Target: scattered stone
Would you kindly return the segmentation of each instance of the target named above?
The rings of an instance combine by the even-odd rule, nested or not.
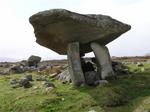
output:
[[[85,78],[86,84],[93,86],[91,85],[97,86],[94,84],[98,84],[97,81],[99,81],[100,78],[99,77],[98,73],[94,71],[87,71],[89,72],[85,72],[84,76],[85,74]]]
[[[44,82],[45,88],[45,93],[48,94],[48,92],[49,92],[55,88],[55,85],[52,83],[48,81],[46,81]]]
[[[42,71],[47,69],[47,66],[46,65],[42,65],[38,67],[38,71]]]
[[[70,74],[68,69],[65,70],[61,73],[56,76],[56,79],[61,81],[64,82],[71,82],[71,79]]]
[[[51,87],[55,88],[55,85],[52,83],[48,81],[45,81],[44,86],[45,84],[46,89],[47,87]]]
[[[48,93],[55,88],[52,87],[46,87],[45,89],[45,93],[48,94]]]
[[[41,57],[32,55],[32,57],[31,55],[28,59],[28,66],[31,67],[32,66],[37,67],[39,62],[41,61]]]
[[[21,60],[23,61],[19,62],[20,65],[24,67],[28,66],[28,62],[25,60]]]
[[[8,68],[4,68],[6,69],[0,70],[0,75],[6,75],[10,74],[10,69]]]
[[[126,74],[124,75],[129,74],[129,70],[128,69],[125,65],[120,62],[112,61],[112,67],[115,73],[119,75],[121,75],[119,74],[123,75]]]
[[[19,82],[15,79],[11,79],[13,80],[10,80],[10,84],[13,85],[18,83]]]
[[[33,81],[32,77],[33,76],[29,74],[25,76],[28,80],[29,81]]]
[[[17,65],[13,65],[10,69],[11,72],[16,73],[23,73],[24,71],[23,66]]]
[[[22,87],[26,88],[30,87],[30,83],[28,79],[26,78],[24,78],[20,80],[19,83],[20,87]]]
[[[51,78],[55,78],[58,74],[56,73],[54,73],[50,75]]]

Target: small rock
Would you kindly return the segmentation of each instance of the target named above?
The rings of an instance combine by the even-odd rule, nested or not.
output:
[[[56,73],[54,73],[50,75],[51,78],[55,78],[58,74]]]
[[[69,70],[67,69],[65,70],[61,73],[56,76],[55,78],[58,80],[62,81],[71,82],[71,78],[69,72]]]
[[[95,82],[99,80],[99,74],[98,76],[97,72],[93,71],[87,71],[89,72],[85,72],[85,78],[86,84],[90,85],[93,86],[91,85],[95,86],[96,83]]]
[[[18,82],[16,79],[11,79],[13,80],[10,80],[11,87],[14,88],[18,88],[19,87]]]
[[[10,73],[10,69],[9,68],[5,68],[2,70],[0,70],[0,75],[8,75]]]
[[[29,75],[24,76],[29,80],[27,81],[33,81],[32,77],[33,76],[29,74]]]
[[[10,84],[13,85],[18,83],[16,79],[12,79],[11,81],[10,79]]]
[[[19,65],[13,65],[10,69],[11,72],[16,73],[23,73],[24,71],[23,67]]]
[[[20,80],[19,84],[21,87],[28,88],[30,85],[30,83],[28,79],[26,78],[24,78]]]
[[[44,86],[45,84],[46,89],[47,87],[51,87],[55,88],[55,85],[52,83],[48,81],[45,81]]]
[[[112,61],[112,67],[115,73],[119,75],[124,75],[129,74],[129,70],[128,69],[123,63],[115,61]]]
[[[47,95],[50,91],[54,89],[54,87],[47,87],[45,88],[45,92]]]

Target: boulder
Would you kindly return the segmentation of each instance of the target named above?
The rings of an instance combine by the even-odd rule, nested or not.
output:
[[[28,66],[32,67],[31,66],[37,67],[39,62],[41,61],[41,57],[32,55],[32,57],[31,55],[28,59]]]
[[[67,54],[67,47],[69,43],[74,42],[79,42],[81,46],[80,50],[82,54],[87,53],[93,51],[90,47],[90,42],[96,42],[100,44],[101,45],[105,45],[112,41],[118,37],[122,34],[130,30],[131,26],[114,19],[109,16],[98,14],[99,15],[93,14],[80,14],[63,9],[53,9],[51,10],[44,11],[33,15],[29,19],[30,22],[34,28],[34,30],[36,38],[36,42],[43,46],[44,46],[60,54]]]
[[[24,70],[23,66],[16,64],[17,65],[13,65],[10,69],[11,72],[16,73],[23,73],[24,71]]]
[[[12,88],[18,88],[19,87],[18,80],[16,79],[11,79],[10,82],[9,82]]]
[[[2,68],[4,69],[0,70],[0,75],[8,75],[10,72],[10,68]]]
[[[61,73],[56,76],[55,78],[58,80],[62,81],[63,83],[66,82],[71,82],[71,79],[70,74],[68,69],[65,70]]]
[[[20,87],[22,87],[26,88],[30,87],[30,83],[28,79],[26,78],[22,78],[19,82]]]
[[[85,81],[87,85],[95,86],[98,85],[98,81],[100,80],[99,74],[97,72],[93,71],[87,71],[89,72],[85,72],[84,76],[85,74]]]
[[[128,68],[123,64],[121,62],[113,61],[112,62],[112,67],[115,73],[119,75],[121,74],[121,75],[125,74],[129,74],[130,72]]]

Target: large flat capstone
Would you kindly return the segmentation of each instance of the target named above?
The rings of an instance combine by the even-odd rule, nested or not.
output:
[[[87,53],[93,51],[90,47],[90,43],[92,42],[96,42],[100,44],[101,45],[105,45],[112,41],[118,37],[122,34],[130,30],[131,26],[124,23],[118,21],[108,16],[103,15],[85,14],[85,15],[72,12],[69,11],[64,9],[52,9],[54,10],[49,10],[41,12],[38,13],[30,17],[29,22],[33,25],[36,38],[36,42],[43,46],[44,46],[60,54],[67,54],[67,47],[69,43],[75,42],[79,42],[80,46],[80,52],[83,53]]]

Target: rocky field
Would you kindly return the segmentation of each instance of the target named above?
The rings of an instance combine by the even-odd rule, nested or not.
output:
[[[140,61],[138,56],[138,59],[138,61],[136,57],[127,60],[127,58],[123,59],[117,58],[113,59],[116,60],[112,62],[113,68],[117,75],[115,78],[111,78],[106,80],[102,80],[96,85],[86,85],[79,87],[74,87],[71,82],[70,78],[67,71],[67,60],[60,60],[46,61],[40,62],[41,58],[35,58],[38,60],[32,59],[27,59],[29,60],[14,63],[10,63],[6,62],[0,63],[0,112],[150,112],[150,67],[149,58],[145,58],[144,61],[142,57]],[[93,82],[92,78],[87,77],[90,82]]]

